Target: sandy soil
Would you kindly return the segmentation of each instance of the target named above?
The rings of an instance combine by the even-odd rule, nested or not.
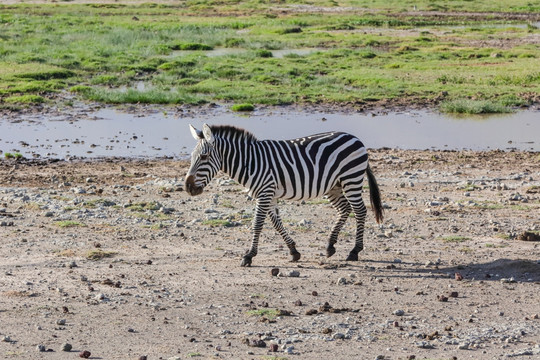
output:
[[[386,210],[386,222],[380,227],[369,212],[364,251],[359,262],[343,261],[353,245],[354,225],[349,220],[332,259],[325,258],[325,243],[334,219],[334,211],[324,200],[304,203],[284,202],[279,209],[302,255],[301,262],[291,263],[281,238],[268,226],[264,229],[259,253],[250,268],[239,267],[242,255],[249,246],[249,224],[254,206],[240,187],[220,175],[200,197],[189,197],[182,189],[187,163],[169,160],[151,161],[115,159],[71,162],[32,162],[0,161],[0,359],[73,359],[86,350],[92,359],[245,359],[456,359],[540,358],[540,303],[538,299],[540,280],[540,158],[538,153],[510,152],[449,152],[372,150],[371,163],[380,185]]]

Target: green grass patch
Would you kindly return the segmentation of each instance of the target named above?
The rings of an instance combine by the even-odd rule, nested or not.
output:
[[[5,152],[4,155],[5,159],[15,159],[17,160],[22,159],[25,157],[20,153],[15,153]]]
[[[441,0],[397,1],[323,1],[301,11],[282,14],[274,2],[257,0],[197,2],[196,1],[167,3],[73,4],[69,2],[0,5],[0,102],[4,104],[8,96],[31,95],[61,101],[56,93],[68,89],[80,98],[105,103],[196,104],[218,102],[279,105],[294,104],[364,104],[380,100],[395,100],[424,103],[440,101],[440,92],[448,92],[447,98],[456,101],[472,98],[491,104],[444,104],[442,111],[465,113],[494,113],[529,104],[531,95],[540,93],[538,62],[540,50],[531,40],[539,29],[495,15],[471,19],[461,11],[479,12],[539,13],[540,7],[529,0],[510,0],[501,4],[486,0],[461,0],[449,2]],[[320,13],[316,6],[366,8],[374,11],[341,11]],[[318,51],[279,57],[276,50],[299,50],[312,47]],[[306,1],[289,1],[284,6],[307,5]],[[414,6],[424,14],[403,14]],[[139,82],[149,85],[143,90],[136,89]],[[497,44],[508,44],[507,39],[518,45],[510,47]]]
[[[68,220],[64,220],[66,221],[58,221],[53,224],[61,228],[81,227],[83,227],[87,226],[83,223],[76,221]]]
[[[445,236],[438,239],[441,240],[446,243],[459,243],[471,240],[470,238],[462,236]]]
[[[487,248],[504,248],[510,246],[507,244],[500,244],[486,243],[485,246]]]
[[[278,309],[272,308],[263,308],[265,309],[249,310],[247,311],[247,315],[252,316],[256,316],[265,317],[269,319],[273,319],[277,317],[282,315],[282,311]]]
[[[255,110],[255,109],[254,105],[245,103],[246,104],[235,104],[231,106],[231,110],[237,112],[250,112]]]
[[[45,100],[43,97],[38,95],[26,94],[27,95],[14,96],[10,96],[2,100],[6,103],[17,104],[39,104],[45,102]]]
[[[155,211],[160,209],[161,207],[160,203],[154,202],[141,202],[137,203],[133,203],[129,204],[124,208],[131,210],[129,211],[142,212],[149,210],[154,211]]]
[[[208,226],[211,227],[231,227],[235,226],[230,220],[222,219],[209,219],[211,220],[206,220],[202,221],[202,225]]]
[[[91,250],[86,253],[85,256],[87,259],[95,261],[101,260],[105,258],[109,258],[112,257],[117,254],[116,252],[112,251],[106,251],[99,249],[94,249],[96,250]]]
[[[83,202],[83,206],[87,208],[96,208],[97,206],[101,206],[108,207],[116,205],[117,204],[113,201],[104,199],[99,198],[101,199],[89,200]]]
[[[197,51],[195,50],[202,51],[206,51],[213,50],[213,47],[209,45],[197,43],[178,43],[170,46],[171,50],[180,50],[187,51],[185,50]]]

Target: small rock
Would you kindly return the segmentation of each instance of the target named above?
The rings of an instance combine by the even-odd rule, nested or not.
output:
[[[437,299],[441,302],[448,302],[448,297],[447,297],[443,295],[437,295]]]
[[[332,338],[335,339],[344,339],[345,337],[346,336],[342,333],[337,333],[333,334]]]
[[[399,316],[403,316],[405,313],[405,311],[400,309],[396,310],[393,313],[393,315]]]
[[[39,352],[44,352],[46,351],[46,347],[43,345],[41,344],[36,346],[36,350]]]
[[[255,347],[264,348],[266,347],[266,343],[263,340],[255,339],[249,342],[248,346]]]
[[[463,280],[463,276],[459,273],[455,273],[455,280],[457,281],[461,281]]]
[[[67,352],[71,351],[72,349],[72,345],[68,343],[64,343],[63,345],[62,343],[61,349],[62,351]]]
[[[58,325],[61,325],[62,326],[66,324],[66,320],[64,319],[60,319],[56,321],[57,326]]]
[[[525,231],[517,236],[517,240],[524,241],[540,241],[540,234],[535,234],[537,233]]]
[[[85,350],[79,353],[79,357],[84,358],[88,358],[92,355],[91,354],[89,351]]]
[[[342,277],[338,279],[336,283],[338,285],[346,285],[347,283],[347,282],[346,278]]]
[[[417,343],[416,342],[416,346],[419,348],[428,349],[433,349],[434,347],[435,346],[426,341],[422,341]]]
[[[289,272],[288,276],[291,277],[298,277],[300,276],[300,272],[295,270],[294,270],[290,272]]]
[[[272,268],[271,271],[271,275],[274,276],[278,276],[280,271],[279,268]]]

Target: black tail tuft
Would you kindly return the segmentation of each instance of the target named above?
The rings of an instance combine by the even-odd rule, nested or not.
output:
[[[368,166],[366,172],[368,179],[370,194],[371,206],[375,214],[376,219],[377,223],[382,223],[384,215],[383,210],[380,193],[375,177],[369,165]]]

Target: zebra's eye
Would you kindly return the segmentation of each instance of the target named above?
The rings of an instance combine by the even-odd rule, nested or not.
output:
[[[204,161],[206,161],[208,159],[209,155],[210,154],[206,153],[204,154],[200,154],[200,159]]]

